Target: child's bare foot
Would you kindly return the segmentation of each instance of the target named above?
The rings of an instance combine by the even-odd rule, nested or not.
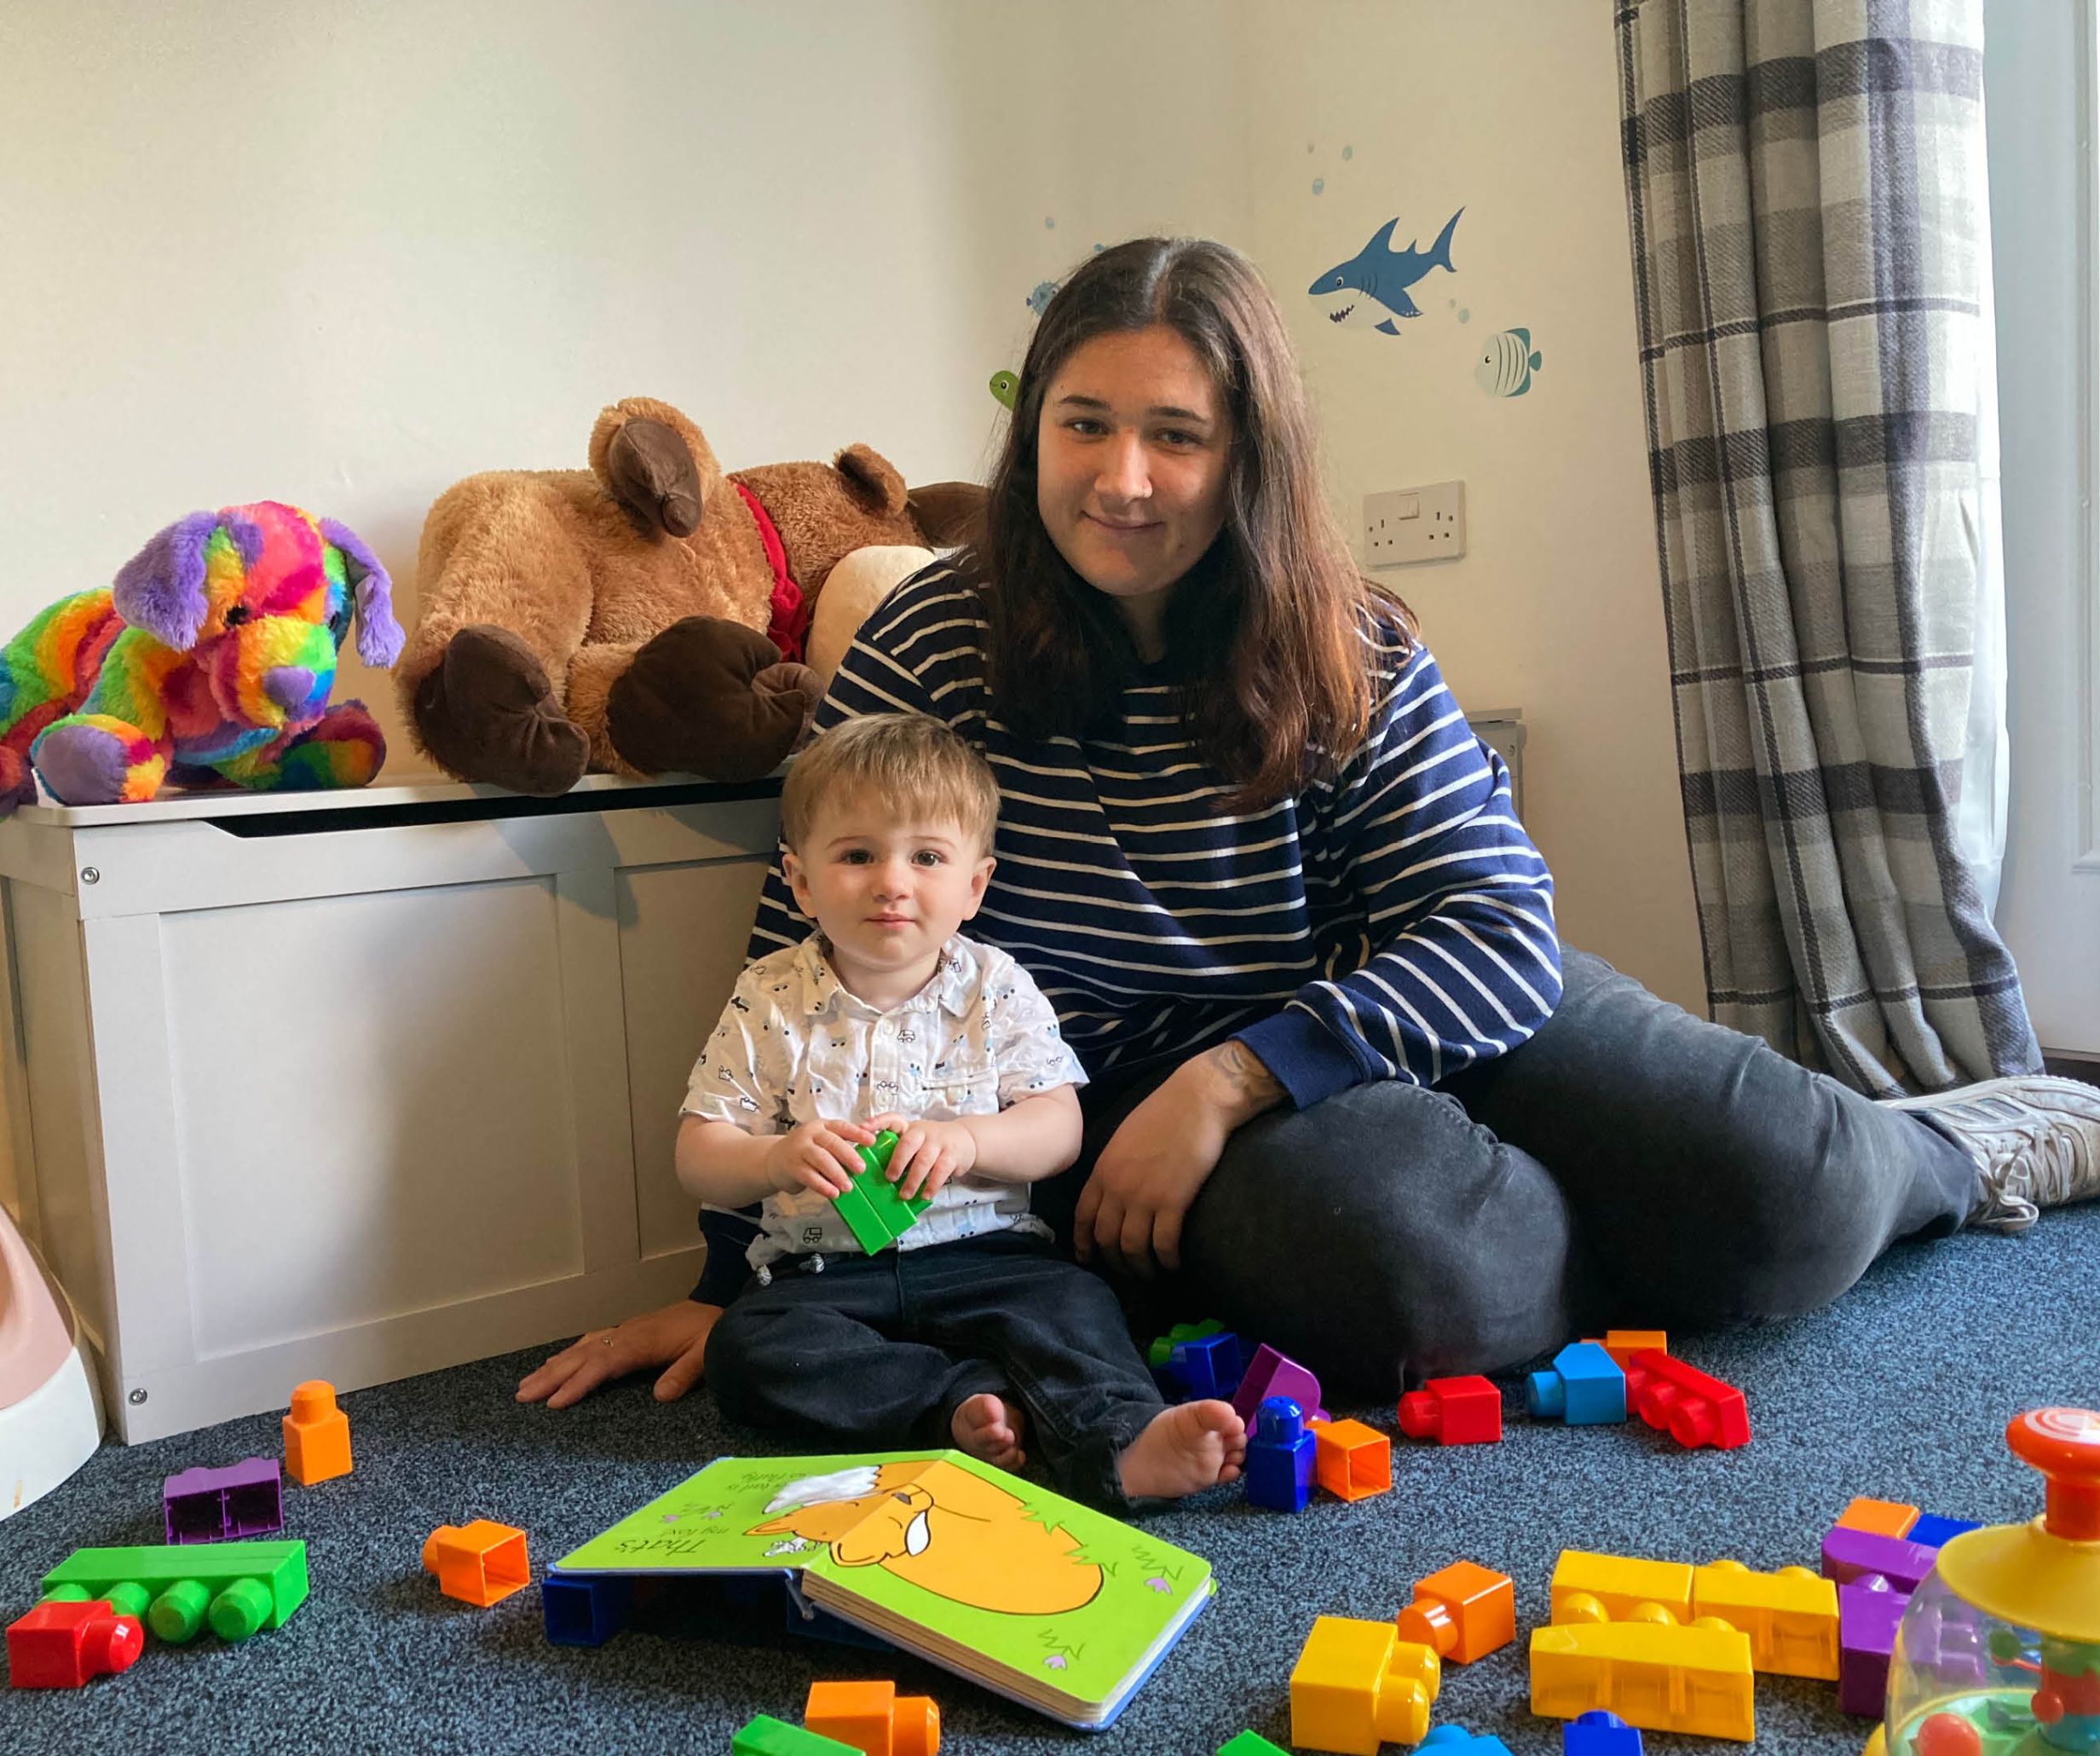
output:
[[[1022,1408],[995,1394],[983,1393],[967,1398],[956,1407],[951,1419],[951,1430],[957,1446],[969,1455],[1003,1470],[1018,1470],[1027,1461],[1020,1443],[1025,1419]]]
[[[1209,1399],[1164,1408],[1118,1457],[1118,1474],[1124,1493],[1131,1498],[1175,1498],[1237,1479],[1242,1472],[1246,1447],[1244,1424],[1230,1402]]]

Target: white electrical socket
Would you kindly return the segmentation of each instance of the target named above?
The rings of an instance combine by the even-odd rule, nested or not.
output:
[[[1465,554],[1467,544],[1463,481],[1452,481],[1365,495],[1364,502],[1364,552],[1367,566],[1376,568],[1456,558]]]

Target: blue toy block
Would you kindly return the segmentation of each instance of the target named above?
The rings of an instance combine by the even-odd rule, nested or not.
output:
[[[1249,1502],[1278,1511],[1302,1511],[1309,1498],[1314,1464],[1315,1440],[1305,1429],[1302,1407],[1294,1398],[1272,1397],[1261,1402],[1247,1446],[1243,1479]]]
[[[1976,1522],[1954,1520],[1935,1515],[1924,1515],[1918,1518],[1906,1535],[1906,1540],[1936,1550],[1953,1536],[1980,1528]]]
[[[1455,1753],[1465,1753],[1465,1756],[1511,1756],[1509,1747],[1499,1737],[1486,1734],[1474,1734],[1461,1725],[1447,1724],[1431,1730],[1418,1747],[1422,1750],[1439,1750]]]
[[[1530,1374],[1527,1389],[1527,1407],[1533,1418],[1563,1419],[1569,1425],[1623,1423],[1628,1416],[1624,1373],[1601,1344],[1581,1341],[1564,1347],[1555,1357],[1551,1369]]]
[[[1642,1756],[1641,1733],[1614,1713],[1595,1708],[1580,1714],[1564,1729],[1563,1756]]]
[[[632,1603],[632,1580],[626,1576],[594,1575],[569,1579],[550,1574],[541,1584],[544,1632],[550,1644],[592,1646],[603,1645],[628,1623]]]
[[[1224,1331],[1180,1344],[1173,1350],[1173,1364],[1179,1371],[1189,1399],[1229,1399],[1238,1385],[1243,1371],[1238,1339],[1233,1332]]]

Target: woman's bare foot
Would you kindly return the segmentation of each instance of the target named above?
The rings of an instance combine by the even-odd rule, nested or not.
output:
[[[1230,1403],[1209,1399],[1164,1408],[1118,1457],[1118,1472],[1123,1492],[1131,1498],[1177,1498],[1237,1479],[1242,1472],[1246,1447],[1244,1424]]]
[[[1003,1470],[1018,1470],[1027,1461],[1021,1445],[1025,1418],[1022,1407],[992,1393],[979,1393],[958,1404],[951,1419],[951,1430],[957,1446],[967,1454]]]

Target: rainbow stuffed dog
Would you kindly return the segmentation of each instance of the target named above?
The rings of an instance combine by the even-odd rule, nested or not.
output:
[[[164,783],[260,789],[332,788],[366,784],[384,760],[384,738],[361,702],[327,706],[340,647],[355,611],[358,655],[376,667],[392,665],[404,640],[391,609],[389,577],[365,544],[344,526],[275,502],[193,513],[160,532],[118,575],[111,588],[84,592],[49,605],[0,651],[0,816],[37,799],[37,777],[60,802],[78,805],[151,800]]]

